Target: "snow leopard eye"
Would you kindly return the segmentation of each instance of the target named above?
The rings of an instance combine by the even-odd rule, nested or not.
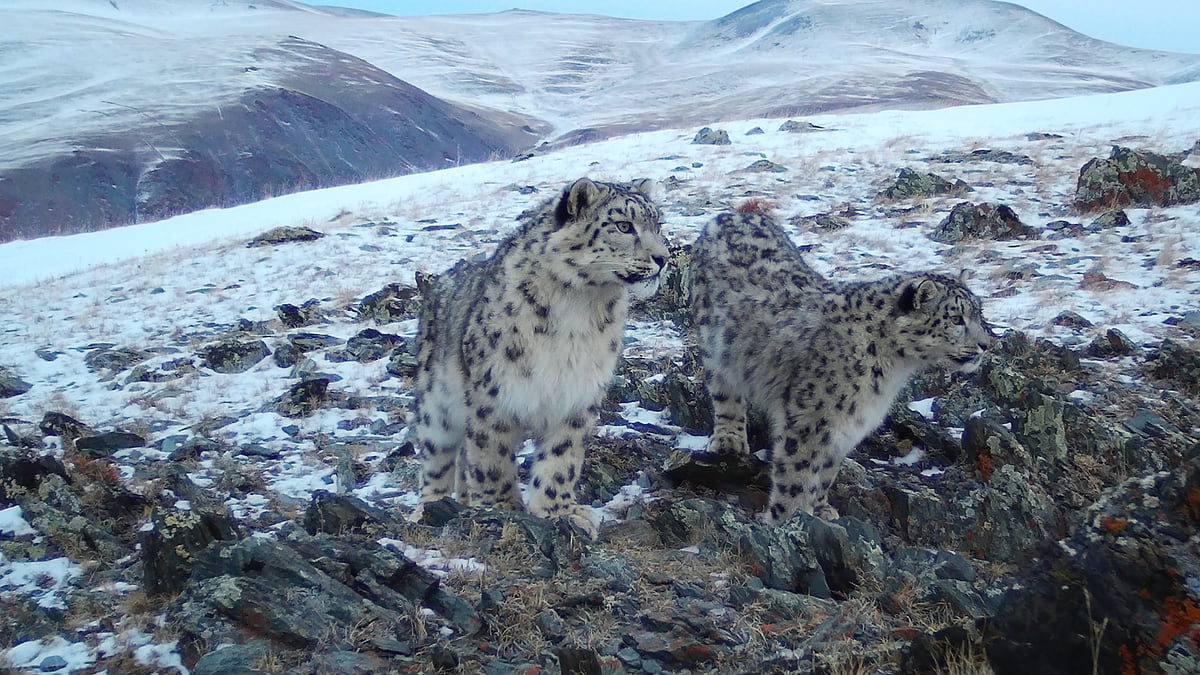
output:
[[[634,229],[633,223],[628,221],[617,221],[615,225],[618,231],[624,234],[628,234],[633,233]]]

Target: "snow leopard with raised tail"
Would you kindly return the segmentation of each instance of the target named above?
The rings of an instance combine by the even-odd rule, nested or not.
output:
[[[837,281],[826,279],[805,263],[798,248],[769,216],[759,213],[721,214],[707,226],[693,247],[691,296],[702,362],[714,410],[714,428],[707,451],[747,455],[746,405],[764,413],[770,429],[770,497],[762,521],[776,525],[800,510],[829,520],[839,516],[826,498],[845,456],[882,422],[895,397],[913,374],[930,367],[947,366],[969,372],[978,367],[980,357],[995,339],[983,318],[981,304],[960,279],[931,273],[901,274],[874,281]]]
[[[514,455],[524,439],[532,438],[537,446],[529,472],[528,511],[542,517],[567,516],[594,537],[598,532],[598,519],[589,506],[577,504],[574,492],[584,457],[584,444],[595,423],[598,405],[614,372],[622,342],[631,288],[657,279],[668,257],[659,210],[648,195],[652,182],[609,183],[580,178],[555,197],[519,217],[523,224],[500,244],[491,258],[478,262],[463,261],[440,277],[418,279],[424,298],[419,320],[417,369],[411,433],[422,459],[422,504],[451,495],[468,505],[521,510],[523,503]]]

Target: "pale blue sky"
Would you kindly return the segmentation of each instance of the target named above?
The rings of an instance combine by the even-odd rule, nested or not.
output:
[[[1014,3],[1028,7],[1077,31],[1096,38],[1129,46],[1200,53],[1200,0],[1022,0]],[[570,13],[590,13],[629,18],[681,20],[718,18],[748,4],[749,0],[508,0],[441,0],[434,2],[411,0],[309,0],[309,4],[333,4],[398,15],[415,15],[494,12],[515,8]]]

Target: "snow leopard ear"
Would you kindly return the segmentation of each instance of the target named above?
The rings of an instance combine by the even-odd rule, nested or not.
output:
[[[566,189],[558,205],[555,213],[557,221],[560,226],[572,219],[578,218],[581,213],[597,200],[599,196],[599,189],[594,182],[587,178],[580,178]]]
[[[942,299],[945,294],[945,289],[936,280],[926,278],[919,280],[915,280],[907,284],[901,294],[900,303],[901,310],[906,312],[923,311],[933,306]]]
[[[415,274],[415,283],[419,293],[424,296],[428,296],[433,293],[434,285],[440,276],[438,275],[418,270]]]
[[[635,179],[632,183],[633,188],[638,192],[647,197],[653,197],[652,191],[653,192],[655,185],[654,180],[647,178],[643,178],[639,179]]]

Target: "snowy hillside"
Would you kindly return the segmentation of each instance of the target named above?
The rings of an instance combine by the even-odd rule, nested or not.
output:
[[[515,11],[486,15],[400,18],[337,12],[289,2],[21,0],[0,6],[0,52],[9,55],[0,71],[0,241],[144,222],[201,208],[241,203],[290,192],[515,155],[545,141],[567,144],[656,129],[847,110],[924,109],[951,105],[1045,99],[1200,80],[1200,56],[1130,49],[1086,38],[1027,10],[993,0],[876,2],[765,0],[710,22],[658,22]]]
[[[805,132],[781,131],[780,120],[754,119],[712,125],[729,131],[731,145],[693,145],[697,126],[654,131],[539,154],[523,161],[499,161],[293,195],[115,230],[0,245],[0,367],[31,385],[27,392],[0,400],[0,418],[19,437],[40,437],[36,424],[49,412],[63,412],[99,431],[134,431],[147,443],[112,455],[121,482],[134,492],[162,488],[149,478],[176,448],[200,436],[218,445],[187,461],[186,483],[230,510],[239,525],[267,537],[318,490],[351,493],[373,505],[403,512],[415,504],[413,458],[383,470],[384,459],[403,444],[408,380],[389,371],[389,360],[333,357],[367,328],[412,339],[415,320],[364,322],[357,311],[364,299],[389,284],[411,284],[416,270],[440,272],[461,258],[486,253],[513,228],[515,216],[582,174],[611,181],[649,176],[658,186],[665,231],[673,243],[689,244],[712,216],[747,199],[765,199],[819,272],[839,278],[875,277],[897,270],[970,270],[970,287],[983,298],[985,315],[1000,331],[1016,330],[1079,350],[1116,328],[1143,351],[1168,338],[1187,340],[1200,292],[1200,207],[1128,208],[1129,224],[1099,231],[1072,208],[1080,166],[1117,144],[1161,153],[1195,152],[1200,138],[1200,83],[1062,100],[804,117]],[[319,308],[319,318],[301,331],[322,334],[326,347],[291,367],[267,357],[240,375],[215,372],[198,354],[228,335],[254,336],[276,353],[299,333],[280,322],[282,304]],[[7,653],[11,665],[32,668],[51,654],[67,654],[83,665],[147,647],[150,637],[118,617],[96,627],[57,631],[58,641],[24,642]],[[962,200],[1006,204],[1041,236],[1011,241],[970,240],[954,245],[935,243],[928,234]],[[74,567],[31,572],[10,557],[0,557],[0,595],[12,603],[33,594],[43,603],[64,603],[86,616],[76,591],[87,590],[120,600],[131,587],[82,588],[89,578]],[[603,435],[639,438],[635,423],[652,426],[656,438],[685,451],[704,444],[661,413],[629,401],[604,422]],[[974,189],[964,196],[892,201],[879,196],[904,167],[963,180]],[[640,318],[630,326],[626,358],[680,358],[686,338],[672,322]],[[711,27],[686,26],[693,41],[733,40],[770,55],[769,35],[785,30],[777,24],[754,26],[752,12]],[[315,373],[327,376],[331,406],[293,417],[277,406],[302,379]],[[248,248],[249,239],[277,226],[307,226],[326,234],[317,241]],[[1136,357],[1088,363],[1088,368],[1125,382],[1139,377]],[[5,511],[2,539],[22,541],[38,536],[18,514]],[[225,485],[234,469],[258,476],[236,493],[212,493],[213,486]],[[831,231],[813,227],[804,217],[830,213],[846,219],[847,227]],[[346,447],[371,474],[357,483],[344,467]],[[523,14],[478,19],[445,19],[427,24],[526,21]],[[174,657],[169,649],[139,659],[170,672]],[[1066,310],[1083,316],[1090,327],[1055,320]],[[43,439],[60,458],[65,450],[53,434]],[[27,584],[39,572],[59,581]],[[776,170],[749,168],[765,158]]]

